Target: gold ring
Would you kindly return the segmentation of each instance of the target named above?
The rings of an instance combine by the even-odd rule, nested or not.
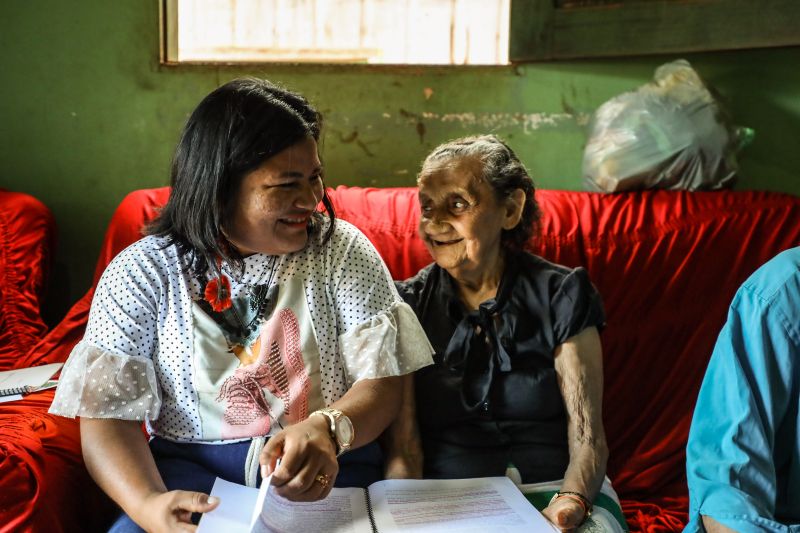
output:
[[[323,489],[327,487],[330,483],[330,476],[326,474],[319,474],[315,477],[315,481],[321,485]]]

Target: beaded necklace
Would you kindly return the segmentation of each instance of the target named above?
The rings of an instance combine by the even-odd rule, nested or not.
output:
[[[247,350],[259,335],[259,324],[265,315],[270,302],[270,289],[275,272],[275,265],[277,256],[272,256],[269,262],[265,261],[261,275],[256,279],[262,279],[268,269],[270,273],[266,283],[255,285],[251,283],[244,284],[246,295],[232,299],[229,279],[221,270],[221,262],[218,262],[218,276],[210,278],[205,285],[202,299],[197,301],[200,306],[221,328],[230,347],[239,345]]]

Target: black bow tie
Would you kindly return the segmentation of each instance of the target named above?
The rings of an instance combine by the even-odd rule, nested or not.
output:
[[[478,309],[466,315],[458,325],[443,356],[443,364],[452,371],[460,374],[462,379],[461,400],[463,405],[468,412],[476,411],[486,402],[496,367],[502,372],[509,372],[511,368],[511,358],[502,342],[498,338],[496,327],[496,317],[501,310],[495,298],[481,304]]]

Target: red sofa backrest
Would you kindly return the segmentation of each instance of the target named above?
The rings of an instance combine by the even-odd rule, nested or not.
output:
[[[536,195],[542,212],[541,233],[529,242],[528,249],[554,262],[573,267],[584,266],[603,297],[608,321],[602,336],[604,355],[604,421],[610,449],[609,474],[623,500],[625,514],[633,530],[681,530],[687,518],[688,503],[685,476],[685,446],[697,393],[716,338],[736,289],[756,268],[781,251],[800,244],[800,198],[779,193],[654,191],[613,194],[541,190]],[[415,189],[367,189],[339,187],[331,195],[338,214],[357,225],[377,247],[396,279],[406,279],[432,260],[415,234],[419,213]]]
[[[55,225],[51,212],[42,202],[27,194],[0,189],[0,371],[23,367],[23,355],[48,331],[41,315],[44,291],[49,273],[55,236]]]
[[[712,348],[736,289],[756,268],[781,251],[800,244],[800,198],[779,193],[654,191],[614,194],[538,190],[537,199],[543,213],[540,235],[529,243],[531,251],[566,266],[585,266],[604,299],[608,323],[602,334],[604,357],[604,420],[610,448],[609,475],[621,497],[631,529],[665,530],[680,529],[687,507],[684,465],[684,449],[696,396]],[[431,260],[416,233],[419,210],[414,188],[374,189],[340,187],[329,192],[338,216],[358,226],[376,246],[396,279],[408,278]],[[120,205],[110,224],[97,267],[96,279],[114,255],[139,237],[141,227],[167,199],[168,188],[132,192]],[[82,335],[92,295],[91,289],[52,333],[27,355],[30,362],[64,361]]]

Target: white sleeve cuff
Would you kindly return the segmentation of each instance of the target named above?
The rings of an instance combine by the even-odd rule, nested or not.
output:
[[[408,304],[400,301],[393,304],[388,310],[373,317],[366,322],[352,327],[339,337],[339,346],[343,359],[345,373],[350,385],[360,380],[404,375],[433,363],[433,350],[415,314]]]
[[[142,421],[157,418],[161,405],[161,398],[152,361],[143,357],[117,355],[81,341],[73,349],[62,371],[57,390],[49,412],[58,415],[73,418],[77,416],[92,418],[109,418]]]

